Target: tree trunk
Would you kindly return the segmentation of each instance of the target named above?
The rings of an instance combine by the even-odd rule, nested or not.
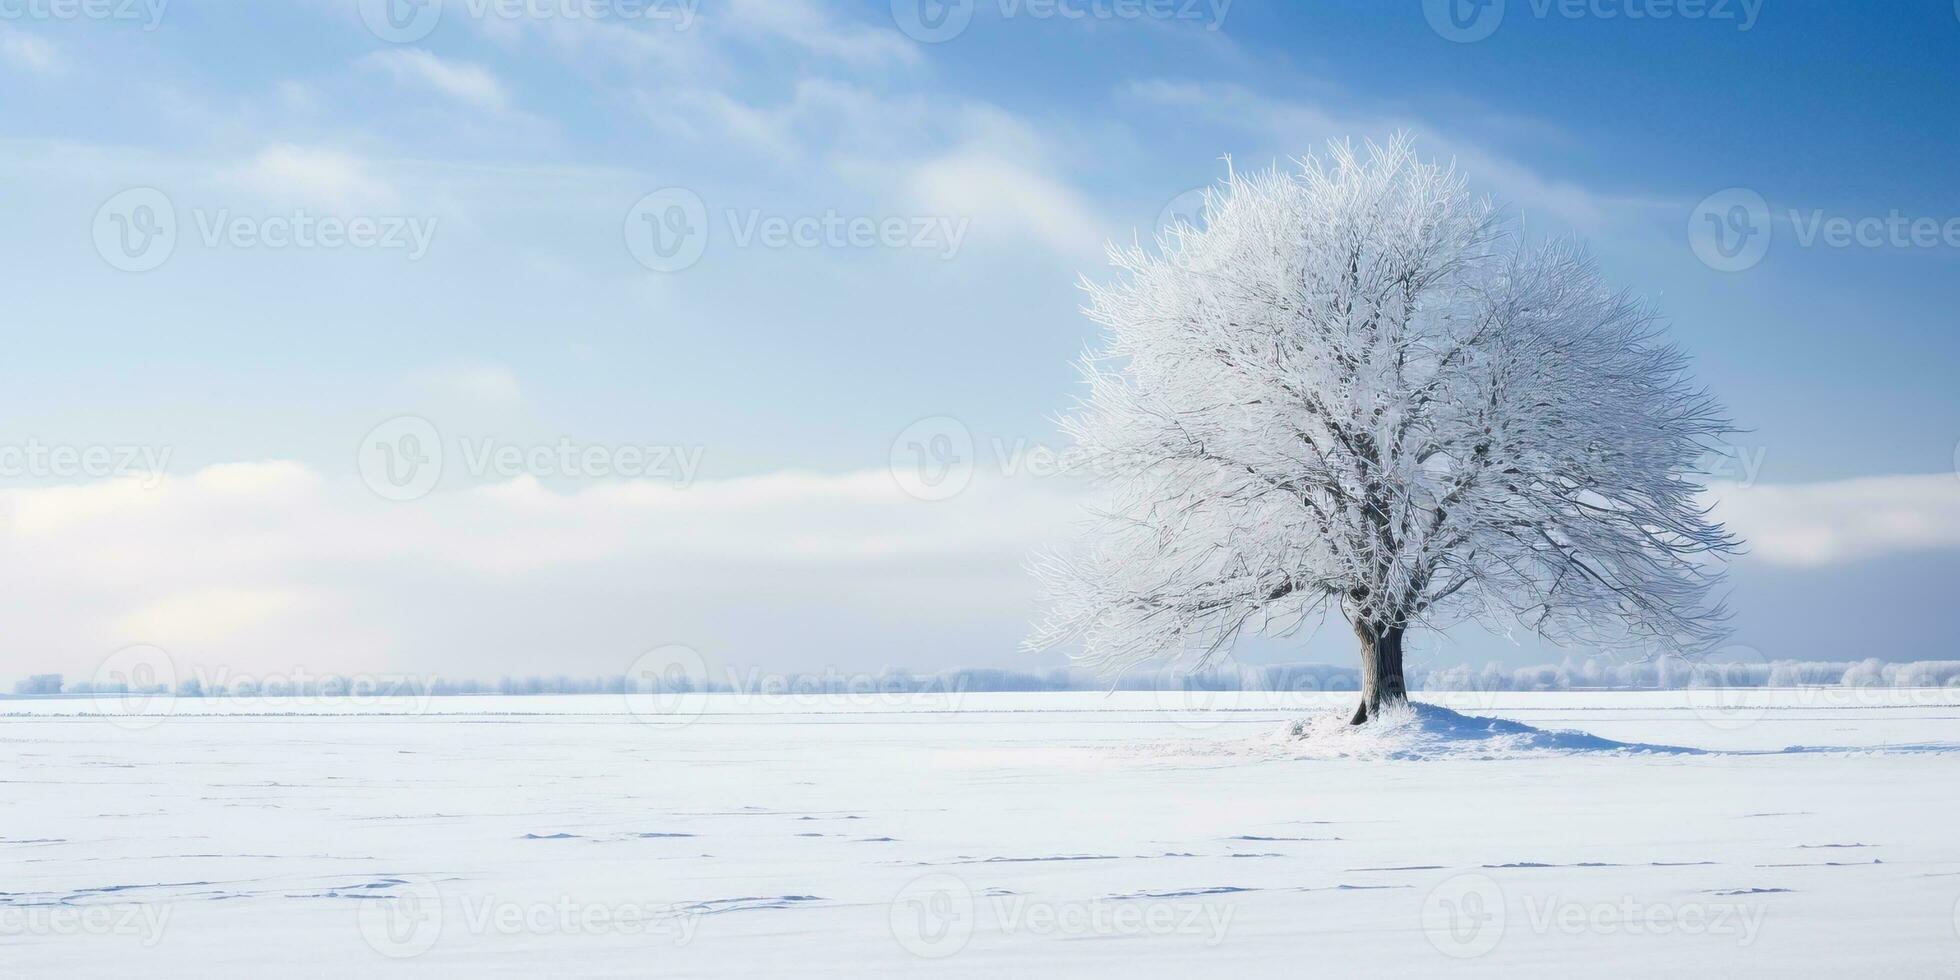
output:
[[[1356,623],[1355,630],[1361,645],[1362,683],[1361,702],[1350,723],[1361,725],[1387,704],[1408,701],[1403,671],[1403,627],[1378,627],[1372,624]]]

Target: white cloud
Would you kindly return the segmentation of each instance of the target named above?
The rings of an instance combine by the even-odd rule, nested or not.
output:
[[[691,139],[700,139],[704,130],[711,128],[717,132],[762,148],[777,156],[788,157],[795,153],[793,128],[800,108],[796,103],[780,108],[766,108],[749,105],[722,92],[703,88],[676,88],[663,91],[642,93],[641,99],[654,125],[675,131]]]
[[[39,74],[56,74],[62,69],[63,63],[58,51],[52,43],[40,37],[0,26],[0,59],[13,67]]]
[[[813,160],[826,166],[829,175],[866,197],[865,208],[971,222],[971,242],[1029,241],[1074,260],[1096,265],[1112,227],[1086,196],[1066,181],[1055,142],[1032,121],[983,102],[926,98],[915,92],[892,92],[826,79],[808,78],[797,81],[790,99],[770,104],[753,104],[714,89],[664,87],[639,94],[648,119],[657,127],[686,139],[718,143],[734,140],[766,151],[763,156],[805,172]]]
[[[475,19],[478,28],[506,43],[517,43],[528,33],[536,33],[562,49],[586,54],[602,52],[619,63],[681,78],[699,79],[707,75],[734,76],[752,71],[757,50],[774,46],[784,53],[806,55],[863,68],[916,64],[920,59],[918,47],[892,27],[888,14],[862,20],[810,0],[730,0],[724,3],[689,6],[679,4],[649,7],[654,13],[671,12],[677,16],[644,18],[540,17]]]
[[[764,148],[790,166],[805,167],[808,158],[839,155],[872,160],[881,179],[888,180],[894,160],[916,156],[929,146],[946,144],[962,114],[913,93],[886,93],[861,85],[824,78],[804,78],[795,82],[787,100],[755,104],[710,87],[665,85],[638,93],[647,119],[658,128],[692,140],[719,140],[731,137]]]
[[[290,461],[208,467],[145,492],[132,482],[0,490],[0,614],[21,625],[9,636],[12,649],[34,652],[3,664],[10,672],[58,671],[84,678],[109,652],[133,642],[161,645],[185,664],[243,672],[413,670],[493,678],[503,672],[617,673],[649,646],[682,641],[733,663],[868,670],[891,663],[1010,662],[1032,610],[1032,590],[1021,561],[1074,514],[1069,481],[981,479],[953,501],[927,502],[907,497],[884,469],[836,475],[788,472],[680,486],[602,481],[565,492],[528,478],[440,491],[408,504],[381,500],[353,477],[328,478]]]
[[[508,106],[508,95],[502,82],[488,70],[478,65],[441,58],[423,49],[405,48],[375,52],[363,58],[362,64],[385,71],[398,81],[426,86],[447,97],[486,109],[500,110]]]
[[[223,587],[171,593],[146,602],[118,621],[117,628],[127,636],[167,638],[174,647],[203,646],[226,643],[256,628],[288,622],[295,614],[304,611],[318,598],[301,590],[280,588]]]
[[[1336,109],[1310,103],[1270,98],[1238,85],[1145,80],[1133,83],[1126,90],[1130,96],[1183,113],[1198,113],[1213,123],[1261,134],[1288,157],[1318,152],[1328,139],[1367,138],[1381,140],[1400,130],[1416,134],[1423,156],[1453,162],[1502,203],[1535,214],[1547,214],[1577,228],[1593,228],[1623,209],[1652,207],[1654,202],[1624,199],[1602,194],[1573,182],[1546,175],[1508,155],[1459,134],[1465,129],[1460,120],[1428,119],[1389,109],[1372,112],[1345,107]],[[1524,125],[1512,119],[1480,120],[1478,131],[1500,131]]]
[[[230,173],[234,183],[282,203],[337,207],[385,204],[396,199],[396,193],[389,183],[375,174],[370,163],[359,156],[335,149],[287,144],[276,144],[264,148],[252,160]]]
[[[890,27],[874,27],[841,19],[836,10],[822,8],[808,0],[731,0],[726,9],[729,23],[737,32],[748,36],[788,42],[813,54],[833,58],[856,65],[875,65],[887,63],[910,64],[918,59],[917,46]]]
[[[88,484],[56,486],[28,491],[0,492],[2,526],[9,538],[22,541],[53,541],[69,529],[98,520],[140,518],[162,504],[162,498],[137,480],[131,479]]]
[[[970,146],[919,165],[911,174],[910,187],[919,207],[934,214],[971,219],[975,238],[984,241],[1005,232],[1026,235],[1062,255],[1077,257],[1097,255],[1107,227],[1073,188],[1040,172],[985,149]]]
[[[838,474],[783,472],[676,487],[652,482],[593,482],[567,491],[526,478],[445,490],[406,504],[381,500],[351,476],[329,477],[294,462],[273,461],[209,467],[146,490],[134,481],[0,490],[0,615],[14,624],[6,670],[86,676],[111,651],[131,643],[157,643],[185,664],[248,673],[402,670],[482,677],[553,670],[586,675],[621,671],[641,650],[667,642],[688,643],[725,662],[802,670],[1010,663],[1036,606],[1023,563],[1030,550],[1068,535],[1083,489],[1073,480],[981,472],[964,494],[937,503],[908,498],[884,469]],[[1937,548],[1960,548],[1960,480],[1939,474],[1786,486],[1717,487],[1718,515],[1749,541],[1748,562],[1810,567]]]
[[[1870,477],[1812,484],[1738,486],[1731,483],[1710,488],[1716,503],[1715,515],[1746,540],[1751,558],[1777,565],[1815,567],[1908,552],[1960,547],[1960,478],[1947,474]]]
[[[319,483],[318,475],[304,466],[290,461],[273,461],[262,463],[231,463],[211,465],[196,472],[190,479],[199,489],[218,495],[262,496],[283,491],[299,492],[311,489]]]

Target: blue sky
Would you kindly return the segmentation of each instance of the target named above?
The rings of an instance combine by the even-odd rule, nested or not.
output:
[[[1102,242],[1149,235],[1162,215],[1233,165],[1266,167],[1335,140],[1407,131],[1524,217],[1530,233],[1583,235],[1612,279],[1653,299],[1743,428],[1718,503],[1752,542],[1735,569],[1738,640],[1774,658],[1949,658],[1959,621],[1944,594],[1960,565],[1957,197],[1960,14],[1945,0],[1884,4],[1511,0],[1464,10],[1474,41],[1431,27],[1442,3],[954,3],[955,36],[927,44],[900,29],[919,9],[901,2],[444,0],[397,38],[357,0],[132,3],[101,19],[51,0],[0,1],[0,261],[8,271],[0,444],[169,456],[160,478],[0,461],[6,498],[4,673],[86,672],[118,645],[155,642],[182,659],[245,671],[617,672],[639,650],[673,641],[776,669],[1038,665],[1014,649],[1033,607],[1020,556],[1064,529],[1078,486],[1040,473],[1091,327],[1079,313],[1078,276],[1099,274]],[[444,453],[438,480],[405,501],[372,490],[373,445],[400,446],[402,416],[427,421]],[[912,445],[960,449],[962,493],[923,501],[890,472]],[[1720,227],[1738,203],[1769,250],[1734,272],[1704,262],[1689,230]],[[135,260],[106,253],[138,217],[133,189],[168,201],[175,244]],[[1442,660],[1534,662],[1562,653],[1468,632],[1428,648]],[[627,238],[679,218],[700,258],[682,269],[649,268]],[[1347,661],[1346,640],[1334,629],[1313,641],[1254,645],[1250,658]],[[305,220],[376,230],[376,245],[302,248],[284,240]],[[466,456],[543,448],[553,459],[485,470]],[[560,445],[606,465],[560,465]]]

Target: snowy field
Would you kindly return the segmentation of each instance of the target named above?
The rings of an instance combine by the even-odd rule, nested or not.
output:
[[[0,798],[0,976],[465,976],[1030,976],[1571,975],[1960,975],[1960,691],[1827,691],[1422,695],[1468,713],[1534,726],[1473,724],[1433,710],[1365,739],[1310,723],[1306,740],[1287,737],[1291,721],[1351,706],[1350,695],[986,694],[804,698],[716,695],[665,702],[615,696],[259,701],[212,699],[147,704],[133,717],[84,699],[0,701],[9,764]],[[1619,748],[1606,740],[1704,751]],[[1596,739],[1535,732],[1579,728]]]

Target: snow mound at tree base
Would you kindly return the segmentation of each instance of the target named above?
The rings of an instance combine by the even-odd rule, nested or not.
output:
[[[1580,732],[1546,730],[1508,720],[1469,716],[1438,706],[1413,702],[1391,706],[1360,726],[1350,724],[1351,712],[1325,713],[1291,724],[1281,741],[1287,753],[1302,758],[1461,759],[1504,758],[1538,755],[1600,752],[1681,755],[1704,754],[1702,749],[1615,741]]]

